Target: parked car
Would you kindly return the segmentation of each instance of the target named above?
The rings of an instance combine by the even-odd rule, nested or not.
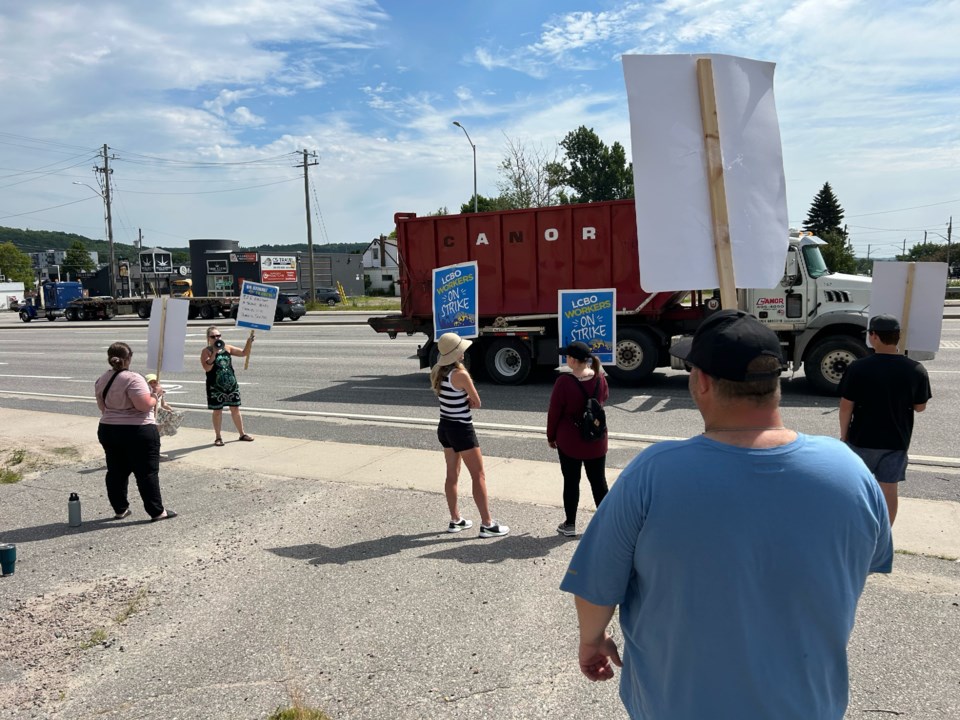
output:
[[[338,290],[333,287],[318,287],[316,290],[316,301],[324,303],[331,306],[343,301]]]
[[[306,312],[306,309],[303,300],[300,296],[279,293],[277,303],[275,315],[275,322],[280,322],[285,318],[289,318],[293,321],[299,320]]]

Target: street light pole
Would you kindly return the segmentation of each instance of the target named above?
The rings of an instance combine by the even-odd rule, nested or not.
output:
[[[474,208],[474,212],[478,213],[477,177],[476,150],[476,146],[471,139],[465,128],[457,121],[453,121],[453,124],[463,130],[471,146],[473,155],[473,186]]]

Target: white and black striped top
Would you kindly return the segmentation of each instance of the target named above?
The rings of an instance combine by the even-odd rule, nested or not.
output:
[[[452,384],[449,376],[441,380],[439,397],[440,405],[440,415],[441,419],[467,423],[472,423],[472,417],[469,405],[467,393],[463,390],[455,388]]]

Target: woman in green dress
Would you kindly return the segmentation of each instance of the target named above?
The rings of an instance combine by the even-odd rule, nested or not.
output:
[[[208,345],[201,351],[201,363],[206,375],[206,389],[208,406],[213,412],[213,425],[215,432],[215,446],[224,446],[221,434],[223,407],[229,407],[234,424],[239,434],[239,441],[253,442],[253,437],[245,433],[240,409],[241,401],[239,387],[232,364],[231,356],[248,357],[254,338],[252,334],[248,337],[244,349],[225,344],[221,339],[221,334],[217,326],[209,326],[206,335]]]

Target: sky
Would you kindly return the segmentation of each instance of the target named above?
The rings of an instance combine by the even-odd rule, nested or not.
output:
[[[306,242],[303,149],[308,152],[313,242],[367,242],[392,230],[394,213],[456,211],[473,196],[473,142],[480,195],[498,196],[499,166],[511,142],[552,151],[568,132],[587,125],[608,145],[617,140],[630,151],[630,125],[620,56],[624,54],[725,53],[776,63],[775,88],[791,226],[801,225],[816,193],[828,181],[844,209],[851,239],[858,256],[888,257],[925,239],[944,243],[950,217],[960,215],[960,0],[667,0],[646,2],[546,0],[429,1],[425,0],[88,0],[3,2],[0,13],[0,225],[105,238],[99,152],[108,145],[115,241],[132,244],[141,230],[145,246],[185,247],[190,238],[231,238],[245,246]]]

